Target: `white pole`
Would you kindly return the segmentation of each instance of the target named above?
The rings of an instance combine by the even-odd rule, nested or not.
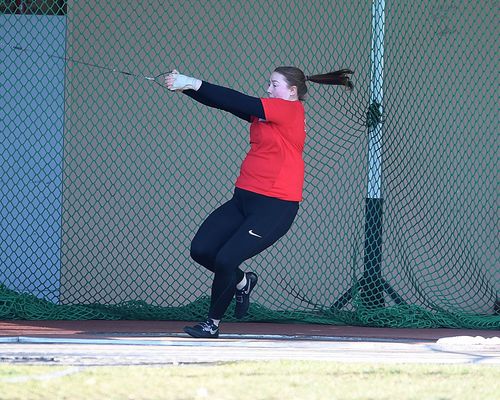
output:
[[[371,67],[370,100],[371,106],[377,109],[383,116],[383,84],[384,54],[385,5],[385,0],[373,0],[372,5],[372,36]],[[368,174],[368,198],[374,198],[378,199],[382,198],[382,124],[378,123],[369,125],[368,162],[369,167]]]

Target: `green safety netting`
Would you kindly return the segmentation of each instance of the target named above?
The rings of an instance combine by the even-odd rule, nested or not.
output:
[[[211,276],[189,258],[189,242],[206,215],[231,196],[239,165],[248,149],[248,125],[226,113],[203,106],[148,79],[173,69],[264,98],[269,73],[278,65],[296,65],[310,75],[347,67],[354,70],[355,91],[310,84],[306,108],[308,137],[305,150],[306,174],[304,201],[291,231],[273,247],[243,265],[260,275],[247,321],[292,321],[396,327],[431,327],[500,328],[498,248],[498,29],[496,3],[430,0],[417,3],[406,1],[203,1],[159,2],[161,1],[0,1],[1,117],[0,171],[1,189],[0,319],[197,319],[206,317]]]

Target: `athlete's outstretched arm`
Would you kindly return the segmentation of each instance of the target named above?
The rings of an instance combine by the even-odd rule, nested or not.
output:
[[[171,90],[181,90],[187,95],[197,101],[205,105],[227,111],[245,120],[250,122],[252,116],[263,119],[265,119],[264,110],[260,98],[249,96],[238,91],[189,77],[188,78],[175,72],[167,78],[167,87]]]
[[[230,112],[237,116],[250,122],[251,116],[264,119],[264,111],[261,100],[255,97],[249,96],[235,90],[203,81],[200,87],[197,91],[193,90],[187,90],[183,92],[190,97],[208,106]]]

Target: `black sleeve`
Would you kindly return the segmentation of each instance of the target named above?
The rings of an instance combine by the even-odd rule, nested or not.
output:
[[[207,106],[223,110],[229,112],[238,117],[250,122],[252,116],[263,119],[265,119],[263,106],[260,98],[249,96],[238,91],[203,81],[201,86],[198,91],[192,90],[187,90],[182,92],[197,101]]]

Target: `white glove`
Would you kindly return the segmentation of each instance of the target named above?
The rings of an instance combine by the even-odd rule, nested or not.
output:
[[[197,91],[200,87],[203,82],[199,79],[187,76],[181,74],[175,69],[165,76],[165,83],[168,89],[172,91],[181,91],[191,89]]]

